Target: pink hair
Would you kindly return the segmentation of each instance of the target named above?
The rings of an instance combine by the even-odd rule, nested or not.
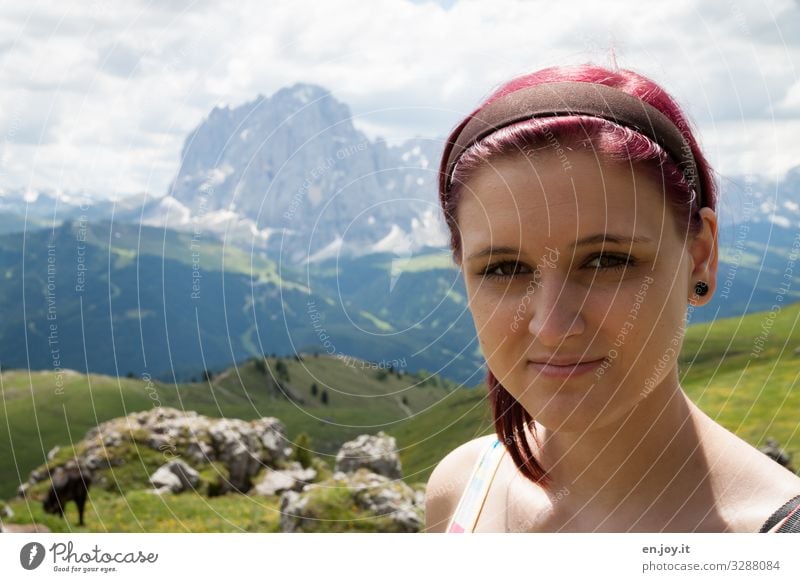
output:
[[[614,87],[639,98],[661,111],[678,127],[690,147],[696,163],[702,200],[697,199],[684,174],[660,146],[636,131],[599,118],[581,115],[532,119],[510,125],[491,134],[464,152],[455,167],[450,193],[445,191],[446,159],[441,159],[439,173],[439,199],[451,237],[451,250],[455,261],[461,265],[462,248],[456,216],[464,185],[475,170],[493,158],[523,154],[530,147],[556,143],[589,147],[613,160],[634,164],[663,185],[667,202],[672,209],[677,228],[684,227],[689,236],[695,236],[703,226],[698,212],[702,206],[716,209],[717,186],[713,170],[701,151],[689,124],[675,100],[653,81],[642,75],[626,69],[612,71],[593,64],[546,68],[511,80],[499,88],[453,129],[447,141],[452,142],[472,116],[494,100],[519,89],[550,82],[569,81],[597,83]],[[535,429],[530,414],[500,383],[489,369],[486,380],[492,405],[496,435],[503,443],[520,471],[530,480],[546,487],[550,478],[536,460],[525,436],[526,426],[536,440]]]

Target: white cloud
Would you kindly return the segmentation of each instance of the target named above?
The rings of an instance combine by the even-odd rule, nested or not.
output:
[[[792,137],[800,127],[797,63],[800,59],[800,10],[792,0],[744,2],[697,0],[650,4],[625,1],[540,3],[514,0],[435,2],[335,0],[324,2],[294,0],[223,2],[185,0],[181,2],[62,2],[37,5],[5,3],[0,10],[0,148],[0,179],[10,187],[85,189],[103,195],[144,190],[163,193],[175,173],[184,137],[221,101],[236,105],[298,81],[322,84],[352,108],[358,126],[373,137],[379,133],[391,141],[417,136],[441,137],[498,84],[509,77],[549,65],[591,61],[609,66],[612,44],[619,66],[637,70],[664,84],[698,123],[712,163],[721,169],[734,171],[746,167],[760,173],[781,173],[800,160],[800,144]]]

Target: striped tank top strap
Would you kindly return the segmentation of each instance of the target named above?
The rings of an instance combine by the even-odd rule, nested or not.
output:
[[[484,504],[488,491],[505,449],[502,445],[501,441],[496,438],[489,441],[476,463],[468,483],[460,499],[457,507],[446,530],[447,533],[472,533]]]
[[[797,495],[788,501],[777,510],[770,517],[761,528],[760,533],[800,533],[800,495]]]

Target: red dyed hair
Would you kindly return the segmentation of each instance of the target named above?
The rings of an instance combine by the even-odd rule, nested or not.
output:
[[[673,159],[656,143],[634,130],[603,119],[582,115],[537,118],[512,124],[491,134],[464,152],[455,165],[450,193],[445,191],[446,159],[441,159],[439,171],[439,199],[451,237],[451,250],[456,263],[461,264],[462,248],[456,213],[464,185],[475,170],[495,158],[512,155],[521,155],[531,146],[543,147],[554,142],[592,148],[596,152],[613,160],[633,164],[662,184],[667,203],[672,209],[676,227],[692,237],[703,228],[699,212],[701,207],[716,208],[717,188],[714,172],[702,152],[681,109],[670,95],[652,80],[640,74],[625,69],[612,71],[594,64],[546,68],[511,80],[504,84],[456,126],[448,137],[448,143],[454,140],[472,116],[494,100],[514,91],[544,83],[565,81],[599,83],[616,88],[647,102],[668,117],[681,131],[690,147],[696,163],[702,200],[698,200],[693,189]],[[550,478],[535,458],[525,435],[527,429],[536,440],[535,429],[530,414],[500,383],[489,369],[486,378],[492,407],[496,434],[503,443],[520,471],[530,480],[546,487]]]

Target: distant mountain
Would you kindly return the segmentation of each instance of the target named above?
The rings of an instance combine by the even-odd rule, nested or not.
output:
[[[435,140],[413,139],[398,147],[390,147],[382,140],[372,141],[354,127],[349,107],[335,99],[329,91],[316,85],[299,83],[280,90],[269,98],[261,96],[235,108],[216,108],[187,138],[182,151],[180,169],[168,193],[201,221],[209,222],[206,217],[234,216],[244,219],[254,240],[272,237],[269,247],[294,263],[323,258],[337,252],[360,254],[389,246],[434,246],[444,244],[443,231],[434,227],[436,213],[435,168],[442,142]]]
[[[0,309],[4,314],[0,335],[0,368],[71,369],[122,376],[147,374],[164,379],[188,380],[204,372],[232,366],[251,356],[268,353],[289,354],[303,350],[359,357],[412,371],[426,369],[473,386],[481,381],[481,363],[471,319],[465,309],[463,284],[448,256],[435,249],[397,263],[393,255],[375,254],[338,263],[334,260],[318,265],[310,278],[304,271],[269,259],[264,252],[249,253],[211,237],[140,225],[68,222],[58,227],[0,235]],[[362,299],[367,289],[371,294],[367,303]]]
[[[0,331],[0,363],[5,367],[52,368],[48,342],[48,258],[55,253],[56,308],[65,366],[110,374],[147,371],[186,379],[207,369],[225,367],[262,352],[291,353],[300,347],[332,350],[377,361],[406,358],[408,369],[432,369],[449,378],[475,385],[480,379],[482,363],[460,276],[450,259],[433,182],[441,144],[435,140],[414,139],[392,148],[381,140],[370,140],[353,126],[350,109],[318,85],[297,84],[235,108],[218,107],[186,138],[177,175],[167,196],[138,193],[114,201],[87,197],[85,193],[0,189],[0,307],[5,315]],[[718,290],[709,306],[692,313],[692,323],[772,309],[788,275],[791,282],[781,300],[787,303],[800,299],[795,272],[788,269],[800,230],[800,166],[777,183],[760,177],[722,177],[718,212],[721,221]],[[77,271],[80,231],[88,233],[87,248]],[[201,299],[191,299],[195,271],[200,272]],[[87,283],[81,292],[74,291],[79,274]]]
[[[317,261],[340,254],[353,256],[388,251],[408,254],[425,247],[445,246],[447,239],[436,201],[435,176],[442,139],[415,138],[391,147],[382,139],[372,140],[353,126],[350,108],[321,86],[299,83],[239,106],[214,108],[206,119],[186,137],[176,177],[164,195],[136,194],[116,202],[95,199],[88,207],[78,208],[85,196],[72,193],[23,191],[0,193],[0,232],[14,232],[14,227],[3,228],[3,216],[9,222],[26,213],[55,225],[66,219],[110,219],[113,210],[114,220],[212,234],[240,247],[264,249],[274,259],[280,258],[293,264]]]
[[[272,260],[297,265],[343,256],[361,256],[376,252],[390,252],[402,258],[411,256],[426,247],[446,248],[448,239],[437,200],[435,178],[443,139],[415,138],[391,147],[382,139],[371,140],[354,126],[350,108],[321,86],[298,82],[267,97],[260,96],[236,107],[218,106],[187,136],[180,157],[180,166],[166,194],[138,193],[113,202],[81,193],[0,189],[0,233],[22,231],[26,214],[29,227],[56,225],[65,220],[110,220],[178,230],[212,236],[243,249],[265,251]],[[718,211],[723,232],[733,233],[741,223],[754,224],[768,223],[794,234],[800,227],[800,165],[776,182],[761,176],[722,176]],[[746,238],[756,244],[771,244],[750,234]],[[722,234],[733,241],[739,236]]]

